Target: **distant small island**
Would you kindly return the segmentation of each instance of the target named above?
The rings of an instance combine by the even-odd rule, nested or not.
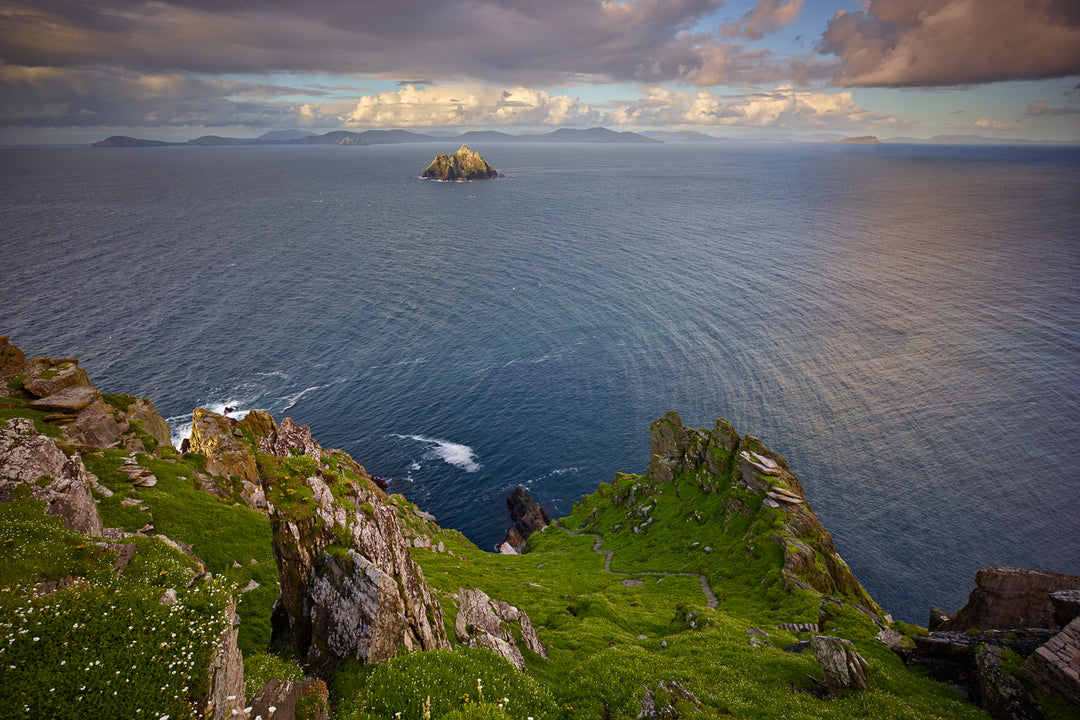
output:
[[[422,178],[435,179],[446,181],[464,181],[500,177],[500,174],[475,151],[471,150],[466,144],[462,144],[460,148],[451,156],[441,153],[437,154],[434,160],[422,174]]]
[[[856,137],[851,137],[838,140],[828,140],[827,143],[854,144],[875,145],[884,143],[874,136],[858,136]]]

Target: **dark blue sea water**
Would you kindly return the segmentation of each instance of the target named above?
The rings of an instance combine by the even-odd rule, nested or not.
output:
[[[617,471],[643,472],[648,458],[648,422],[675,408],[688,425],[707,426],[721,415],[787,457],[843,556],[876,599],[899,618],[924,623],[929,605],[961,606],[978,567],[1013,564],[1080,574],[1080,150],[1055,148],[995,148],[677,145],[636,146],[501,144],[477,147],[506,179],[454,185],[417,179],[440,146],[112,149],[0,148],[0,330],[31,355],[77,356],[100,388],[151,397],[180,437],[194,406],[262,408],[309,425],[323,446],[342,447],[401,492],[488,548],[508,525],[503,498],[522,482],[557,516]]]

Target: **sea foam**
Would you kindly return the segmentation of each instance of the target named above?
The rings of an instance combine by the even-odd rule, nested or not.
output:
[[[429,438],[418,435],[403,435],[397,434],[393,436],[405,439],[410,439],[430,446],[430,452],[424,457],[436,457],[451,465],[458,467],[470,473],[477,472],[482,466],[476,462],[476,452],[469,446],[438,439]]]

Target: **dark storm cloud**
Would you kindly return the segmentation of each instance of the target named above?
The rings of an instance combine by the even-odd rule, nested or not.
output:
[[[872,0],[865,10],[838,13],[830,20],[819,51],[838,56],[842,62],[835,82],[851,86],[941,86],[1062,77],[1080,74],[1080,4],[1075,0]]]
[[[295,89],[272,85],[190,77],[181,73],[149,74],[113,70],[0,66],[0,125],[64,127],[121,126],[135,125],[151,127],[170,126],[271,126],[315,124],[319,116],[311,106],[277,101],[278,97],[294,93]]]
[[[211,74],[282,71],[353,73],[494,81],[551,81],[595,77],[619,80],[660,80],[677,78],[702,64],[686,31],[691,25],[723,4],[723,0],[630,0],[626,2],[598,2],[594,0],[399,0],[392,2],[359,2],[340,0],[312,3],[278,0],[259,2],[188,0],[181,2],[142,2],[134,0],[12,0],[0,7],[0,56],[10,65],[76,67],[113,66],[148,72],[194,71]]]

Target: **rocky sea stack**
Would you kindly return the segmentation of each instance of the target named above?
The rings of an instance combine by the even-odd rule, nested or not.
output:
[[[441,153],[437,154],[434,160],[423,173],[421,177],[448,181],[481,179],[498,177],[501,175],[483,159],[480,154],[463,144],[452,156]]]

